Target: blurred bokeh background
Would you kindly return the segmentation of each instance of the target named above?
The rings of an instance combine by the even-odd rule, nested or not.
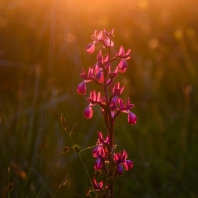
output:
[[[127,49],[132,49],[132,55],[127,72],[120,76],[119,80],[126,86],[122,98],[129,96],[134,105],[133,112],[138,116],[138,123],[133,126],[128,125],[126,114],[120,115],[115,126],[115,142],[118,146],[118,150],[125,149],[129,155],[129,159],[134,160],[134,168],[116,180],[116,197],[125,198],[164,198],[168,197],[191,198],[198,198],[198,160],[198,32],[198,0],[168,0],[164,1],[154,0],[60,0],[38,0],[10,1],[0,0],[0,7],[0,197],[53,197],[56,192],[56,197],[85,197],[86,190],[90,185],[80,160],[71,149],[68,153],[61,154],[63,147],[72,145],[60,121],[60,113],[64,114],[69,132],[76,122],[77,126],[73,137],[74,141],[83,148],[94,145],[97,137],[96,131],[106,131],[99,109],[94,108],[94,117],[86,121],[83,116],[83,110],[87,105],[86,96],[79,96],[76,92],[76,87],[82,80],[79,76],[82,66],[86,69],[95,63],[95,55],[86,54],[85,46],[91,41],[91,36],[95,30],[116,28],[114,40],[116,50],[122,45]],[[94,160],[90,150],[82,152],[82,157],[92,177]],[[67,177],[66,185],[58,189],[65,176]],[[10,181],[13,185],[12,191],[8,194],[7,189]],[[88,89],[94,88],[90,85]]]

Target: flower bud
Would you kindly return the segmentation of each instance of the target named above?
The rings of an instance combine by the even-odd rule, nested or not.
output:
[[[137,118],[135,114],[131,112],[129,112],[128,115],[128,123],[132,125],[135,124],[136,124]]]
[[[86,92],[86,84],[84,80],[83,82],[82,82],[77,86],[77,90],[78,94],[84,95]]]
[[[95,163],[94,168],[96,170],[101,170],[103,166],[103,163],[101,158],[98,158]]]
[[[87,106],[85,110],[84,111],[84,116],[87,120],[88,119],[92,118],[93,114],[93,110],[91,106]]]

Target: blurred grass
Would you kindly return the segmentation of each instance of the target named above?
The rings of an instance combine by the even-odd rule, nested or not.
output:
[[[131,127],[127,123],[127,115],[121,115],[118,119],[115,130],[115,142],[118,146],[118,150],[126,149],[130,159],[135,160],[133,169],[117,179],[116,197],[128,197],[163,198],[167,197],[194,198],[198,197],[197,185],[198,181],[198,172],[196,160],[198,155],[198,124],[197,120],[198,104],[198,26],[197,1],[191,0],[159,1],[155,0],[95,1],[55,1],[45,0],[41,1],[0,1],[0,8],[0,170],[0,198],[8,197],[7,189],[8,179],[14,184],[13,190],[9,193],[9,197],[35,197],[41,189],[38,197],[52,197],[67,174],[68,178],[67,184],[59,190],[56,197],[85,197],[85,191],[90,186],[81,162],[72,151],[63,155],[61,151],[64,146],[72,146],[60,122],[60,113],[64,114],[69,131],[76,122],[77,128],[73,136],[74,141],[82,147],[91,146],[96,142],[96,130],[106,131],[99,110],[94,108],[94,119],[85,121],[82,113],[87,104],[86,98],[76,94],[76,87],[81,80],[79,76],[82,67],[87,68],[95,63],[95,57],[85,53],[85,46],[91,41],[90,36],[95,29],[108,29],[115,28],[115,49],[122,45],[126,48],[131,48],[133,57],[129,62],[128,71],[118,79],[125,85],[124,98],[128,96],[135,105],[134,112],[138,117],[137,125]],[[83,152],[82,156],[91,175],[93,175],[93,168],[94,160],[91,156],[91,150]],[[11,170],[8,176],[8,166]]]

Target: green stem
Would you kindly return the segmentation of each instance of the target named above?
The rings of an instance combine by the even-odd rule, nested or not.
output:
[[[54,198],[58,192],[61,187],[65,185],[64,183],[66,183],[68,174],[66,174],[66,175],[61,183],[54,194],[53,197]]]
[[[108,116],[105,116],[105,123],[107,123],[107,128],[109,132],[110,140],[109,158],[109,165],[108,178],[111,178],[113,175],[113,161],[112,157],[114,153],[113,145],[114,129],[114,121],[111,114],[110,103],[111,97],[109,98],[108,99],[107,88],[108,85],[106,84],[107,80],[107,71],[104,71],[104,91],[106,102],[106,110],[105,114]],[[114,186],[113,182],[109,185],[110,193],[110,197],[113,198],[114,198]],[[109,46],[108,50],[109,56],[109,63],[111,62],[110,57],[111,52]],[[111,41],[110,42],[111,44]]]
[[[10,198],[9,186],[10,184],[10,167],[8,167],[8,188],[7,186],[8,190],[8,198]]]
[[[79,151],[78,153],[81,163],[82,163],[86,173],[89,179],[91,186],[93,189],[95,193],[96,196],[96,192],[91,179],[87,169],[82,159],[80,152],[81,152],[87,149],[95,147],[95,144],[94,146],[85,148]],[[75,145],[73,140],[70,134],[69,137],[74,147],[74,145]]]
[[[87,147],[85,148],[80,150],[80,153],[85,150],[86,150],[96,147],[98,145],[93,145],[95,146]]]
[[[80,159],[82,164],[83,164],[83,166],[88,177],[90,182],[91,186],[93,189],[95,193],[95,197],[96,196],[96,192],[91,179],[87,169],[83,161],[80,153],[78,153]]]
[[[51,168],[46,178],[45,177],[45,181],[47,181],[50,175],[51,174],[54,167],[54,166],[59,159],[61,155],[61,153],[60,153],[57,158],[57,160],[55,160],[51,167]],[[37,192],[36,198],[40,196],[39,195],[43,189],[44,187],[44,183],[41,188],[38,193]]]

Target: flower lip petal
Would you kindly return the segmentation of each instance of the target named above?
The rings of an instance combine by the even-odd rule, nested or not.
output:
[[[127,160],[128,155],[126,151],[124,149],[123,151],[116,153],[114,153],[114,155],[113,160],[115,161],[117,173],[118,175],[122,175],[124,171],[125,170],[123,169],[128,170],[132,169],[133,165],[133,162],[131,160]]]
[[[125,162],[123,162],[123,165],[125,170],[129,170],[133,168],[133,162],[130,160],[125,160]]]
[[[93,54],[95,50],[95,42],[92,42],[88,44],[86,48],[86,51],[91,54]]]
[[[122,165],[121,164],[117,166],[117,172],[119,176],[123,174],[124,172]]]

